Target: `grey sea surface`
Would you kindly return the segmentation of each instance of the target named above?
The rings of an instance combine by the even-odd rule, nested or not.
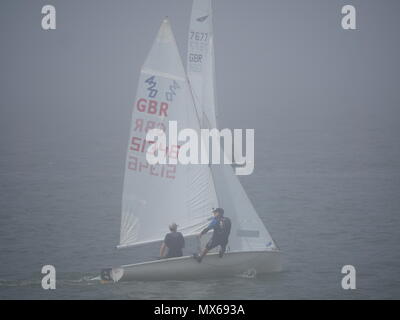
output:
[[[181,53],[185,56],[191,1],[60,1],[54,0],[57,11],[57,31],[43,31],[40,26],[41,6],[37,1],[1,1],[0,11],[0,299],[396,299],[400,298],[400,69],[399,58],[400,2],[352,1],[358,13],[358,31],[344,31],[340,25],[342,1],[251,1],[215,1],[214,10],[218,107],[220,127],[255,129],[255,172],[240,179],[257,211],[284,254],[283,272],[254,278],[236,277],[216,280],[145,282],[103,284],[94,279],[102,268],[153,259],[159,248],[152,246],[118,251],[124,161],[139,71],[164,16],[170,17]],[[57,269],[57,290],[41,289],[41,268],[49,263]],[[353,265],[357,271],[357,290],[343,290],[341,269],[344,265]]]

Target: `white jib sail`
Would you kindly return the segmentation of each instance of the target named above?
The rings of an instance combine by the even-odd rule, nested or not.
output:
[[[122,205],[122,214],[120,240],[120,247],[130,246],[162,240],[171,222],[176,222],[179,226],[179,230],[185,235],[197,234],[207,224],[211,208],[216,205],[210,197],[209,192],[209,168],[205,165],[185,165],[179,164],[151,165],[147,162],[146,153],[150,142],[146,140],[146,133],[153,128],[159,128],[165,131],[168,138],[168,121],[177,121],[178,131],[187,128],[199,130],[199,124],[191,92],[169,21],[165,19],[162,24],[152,48],[142,68],[134,108],[126,161]],[[166,150],[171,157],[176,156],[177,146],[168,146]]]
[[[215,66],[212,19],[212,9],[211,0],[194,0],[193,4],[189,34],[187,63],[189,80],[198,112],[201,116],[201,127],[206,128],[217,128],[215,77]],[[232,231],[229,242],[229,250],[234,251],[271,250],[276,249],[276,245],[258,215],[250,201],[238,178],[230,165],[211,165],[211,173],[209,183],[215,190],[219,206],[225,209],[226,215],[232,219]]]

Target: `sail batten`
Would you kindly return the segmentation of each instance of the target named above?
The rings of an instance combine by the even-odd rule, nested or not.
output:
[[[177,75],[172,74],[149,69],[142,69],[141,72],[142,74],[153,75],[170,79],[181,81],[185,81],[185,78],[177,76]]]

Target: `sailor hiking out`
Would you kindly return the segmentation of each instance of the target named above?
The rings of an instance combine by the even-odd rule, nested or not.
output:
[[[221,207],[213,210],[214,217],[212,219],[211,223],[199,234],[199,238],[200,238],[209,231],[213,229],[213,234],[211,238],[208,242],[203,250],[200,255],[194,253],[194,258],[200,263],[205,255],[211,250],[220,245],[219,257],[222,258],[226,250],[231,229],[231,222],[229,218],[224,216],[224,211]]]

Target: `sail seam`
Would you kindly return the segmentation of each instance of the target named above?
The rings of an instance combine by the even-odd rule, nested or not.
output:
[[[161,72],[146,68],[141,70],[141,73],[145,74],[158,76],[175,80],[180,81],[185,81],[185,78],[174,75],[169,73]]]

